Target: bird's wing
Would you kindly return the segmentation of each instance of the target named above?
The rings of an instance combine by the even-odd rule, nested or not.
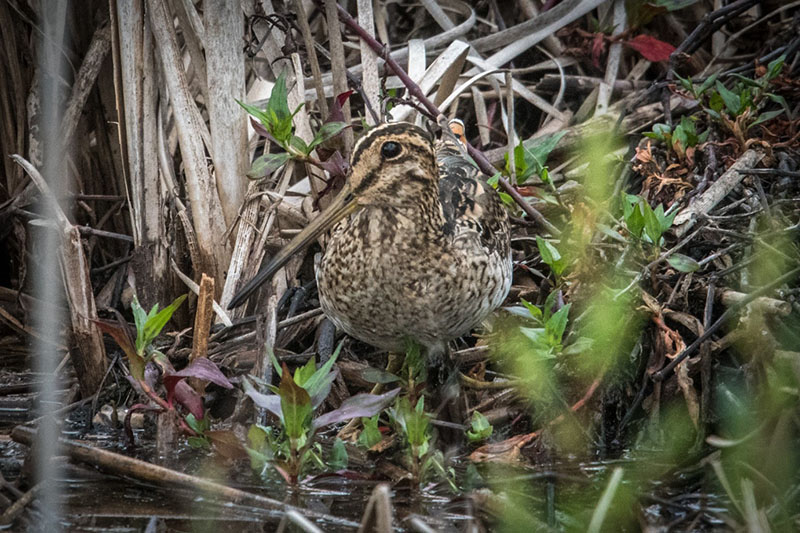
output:
[[[444,135],[442,140],[436,142],[436,154],[439,173],[439,195],[446,222],[446,232],[453,234],[455,238],[469,235],[473,235],[479,239],[480,244],[490,252],[496,251],[503,256],[509,252],[509,227],[507,214],[497,193],[486,181],[480,172],[463,152],[463,147],[450,136]]]

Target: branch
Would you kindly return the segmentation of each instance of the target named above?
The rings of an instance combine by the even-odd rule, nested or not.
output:
[[[387,47],[378,41],[359,25],[355,19],[343,8],[337,4],[339,17],[342,22],[355,33],[374,50],[376,54],[383,58],[388,66],[400,79],[407,88],[410,95],[418,99],[428,112],[437,117],[444,117],[437,107],[427,98],[420,88],[397,63],[391,56]],[[556,227],[545,219],[534,207],[530,205],[504,177],[500,176],[498,182],[501,187],[522,209],[527,215],[555,236],[561,233]],[[479,167],[482,172],[489,176],[495,175],[498,171],[489,161],[483,153],[467,142],[466,145],[468,153]]]

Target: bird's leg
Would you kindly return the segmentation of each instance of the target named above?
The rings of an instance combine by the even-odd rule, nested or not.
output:
[[[458,365],[452,356],[450,349],[446,347],[444,353],[436,357],[429,354],[428,384],[432,387],[431,396],[435,419],[439,421],[438,428],[439,436],[443,443],[452,446],[459,446],[463,444],[464,432],[463,425],[467,410],[466,399],[461,390]]]
[[[338,432],[337,437],[343,440],[350,441],[355,441],[358,435],[358,431],[361,423],[360,417],[352,419]],[[388,355],[386,370],[387,373],[396,374],[402,366],[403,360],[401,354],[390,352]],[[383,382],[375,384],[370,393],[376,395],[382,393],[384,386]]]

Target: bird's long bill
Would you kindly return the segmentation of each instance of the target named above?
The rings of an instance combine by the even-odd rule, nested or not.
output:
[[[320,235],[330,228],[343,218],[355,211],[358,206],[357,201],[350,192],[349,185],[345,185],[343,189],[325,211],[316,218],[298,234],[294,238],[291,242],[278,252],[267,265],[262,268],[232,299],[228,307],[230,310],[240,305],[263,283],[268,280],[282,267],[286,264],[293,254],[309,245]]]

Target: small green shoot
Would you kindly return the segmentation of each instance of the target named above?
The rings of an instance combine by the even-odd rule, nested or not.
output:
[[[700,264],[694,259],[688,256],[678,253],[673,253],[667,260],[670,265],[671,266],[680,272],[686,273],[695,272],[700,268]]]
[[[475,443],[481,442],[487,439],[492,435],[493,427],[485,416],[478,411],[474,411],[471,420],[471,424],[470,428],[467,432],[467,436],[470,442]]]
[[[708,129],[701,134],[697,133],[694,117],[682,116],[679,124],[672,129],[666,124],[658,123],[653,126],[653,131],[644,133],[645,136],[663,142],[675,152],[679,159],[683,160],[686,155],[686,149],[704,143],[707,139],[710,132]]]
[[[666,214],[661,204],[654,211],[645,199],[640,196],[622,193],[623,218],[629,232],[633,237],[657,246],[661,246],[663,233],[671,227],[677,211]]]
[[[563,131],[539,138],[526,141],[521,141],[514,149],[514,160],[517,184],[521,185],[526,182],[529,178],[535,174],[540,178],[543,183],[550,184],[549,172],[546,163],[547,158],[567,132]],[[505,159],[506,163],[505,168],[506,174],[510,175],[510,163],[507,153]]]
[[[567,265],[567,261],[553,244],[537,235],[536,238],[537,246],[542,259],[551,269],[556,276],[556,277],[560,277]]]
[[[345,400],[339,408],[315,417],[313,412],[327,397],[338,372],[333,366],[341,348],[340,344],[332,356],[317,369],[314,357],[305,365],[296,369],[293,376],[285,364],[279,366],[277,359],[271,354],[272,361],[280,380],[279,386],[267,386],[275,394],[269,395],[258,392],[249,380],[244,380],[244,392],[259,406],[272,413],[280,423],[279,427],[254,426],[250,428],[248,453],[254,470],[263,472],[264,464],[270,464],[291,484],[296,484],[301,474],[313,465],[321,468],[326,467],[320,456],[320,446],[313,441],[316,431],[323,427],[355,418],[369,418],[377,415],[395,399],[400,388],[381,395],[359,394]]]
[[[366,449],[370,449],[382,440],[382,435],[378,425],[379,421],[379,415],[375,415],[375,416],[367,418],[366,417],[361,419],[363,428],[358,437],[358,443]]]
[[[408,398],[402,397],[396,401],[394,407],[389,410],[390,416],[394,423],[396,431],[405,437],[406,448],[406,460],[414,482],[420,484],[434,475],[447,481],[452,489],[457,490],[453,481],[454,475],[454,470],[444,468],[444,459],[442,453],[431,446],[430,415],[424,410],[424,397],[420,397],[413,408]]]
[[[265,109],[260,109],[252,105],[237,100],[237,103],[259,122],[252,122],[257,131],[264,136],[270,136],[285,151],[280,153],[268,153],[259,157],[254,161],[247,175],[254,179],[260,179],[268,176],[290,160],[304,161],[320,166],[324,165],[310,155],[316,147],[340,133],[348,125],[344,122],[336,121],[325,122],[316,133],[311,142],[307,143],[301,138],[294,134],[293,118],[302,108],[302,103],[292,112],[288,105],[288,94],[285,74],[282,73],[275,82]]]

